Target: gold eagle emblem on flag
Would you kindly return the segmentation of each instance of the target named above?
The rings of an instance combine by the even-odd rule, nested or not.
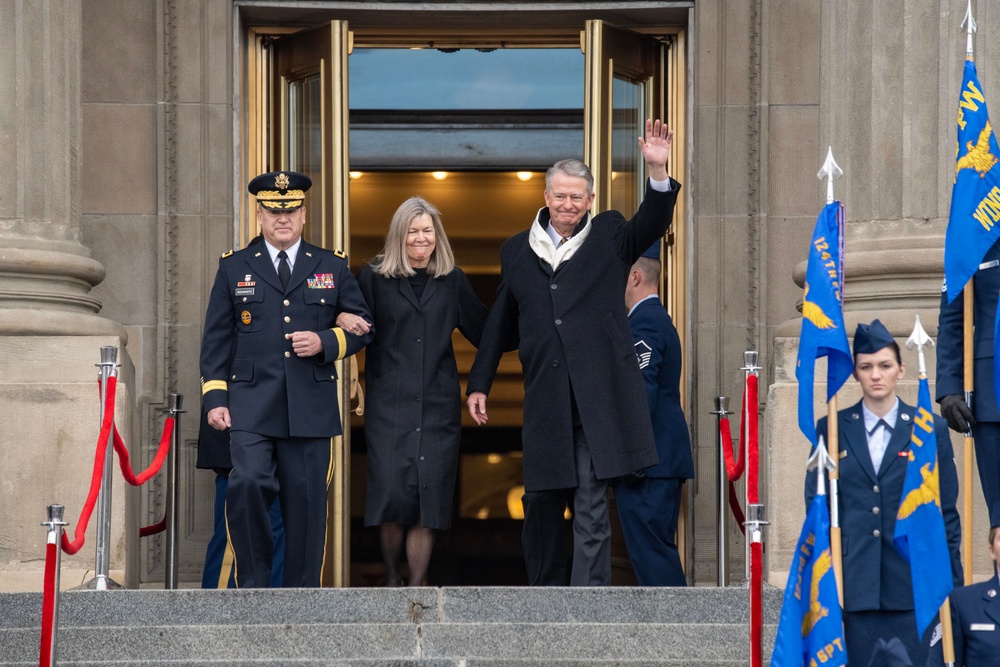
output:
[[[963,169],[973,169],[979,173],[980,178],[984,178],[986,173],[1000,160],[990,152],[989,140],[992,133],[991,122],[987,121],[984,127],[980,132],[977,142],[974,146],[971,141],[966,142],[967,153],[956,161],[956,176]]]
[[[802,315],[806,319],[819,329],[832,329],[835,325],[833,320],[823,312],[822,308],[815,303],[808,300],[809,286],[806,282],[803,298]]]

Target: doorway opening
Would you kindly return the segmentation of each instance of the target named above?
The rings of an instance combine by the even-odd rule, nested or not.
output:
[[[563,157],[583,157],[583,56],[579,49],[356,48],[348,59],[350,88],[350,241],[352,270],[357,271],[381,251],[387,227],[398,204],[416,194],[438,207],[457,261],[483,302],[491,307],[499,284],[499,246],[504,240],[528,227],[542,202],[545,168]],[[435,585],[524,585],[526,581],[520,547],[522,482],[520,448],[523,390],[516,352],[504,356],[490,396],[490,425],[477,428],[463,411],[460,461],[450,530],[438,534],[428,578]],[[351,586],[384,585],[384,576],[376,528],[363,527],[366,480],[364,417],[353,415],[351,439]],[[453,341],[463,391],[476,349],[456,331]],[[358,356],[363,379],[364,353]]]

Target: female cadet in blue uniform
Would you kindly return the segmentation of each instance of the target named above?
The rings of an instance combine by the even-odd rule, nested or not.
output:
[[[956,667],[975,667],[1000,664],[1000,581],[995,571],[991,578],[983,582],[957,588],[950,594],[950,600]],[[992,508],[989,536],[989,554],[994,563],[994,570],[1000,557],[1000,503]],[[930,655],[927,665],[934,667],[944,665],[940,628],[940,623],[931,641]]]
[[[462,404],[452,334],[456,328],[477,347],[488,312],[462,271],[457,266],[437,208],[419,197],[412,197],[401,204],[392,218],[383,251],[358,273],[358,281],[374,319],[376,335],[366,352],[365,379],[367,394],[365,425],[368,468],[365,525],[380,526],[380,541],[389,587],[403,584],[399,569],[404,539],[411,587],[423,585],[434,543],[434,531],[449,529],[459,456]],[[349,325],[367,328],[358,318],[349,318]]]
[[[898,399],[895,387],[906,371],[896,342],[878,319],[869,325],[859,324],[854,337],[854,377],[860,382],[864,396],[858,404],[839,412],[839,508],[842,540],[844,625],[847,654],[852,665],[867,665],[878,640],[899,637],[916,665],[925,664],[928,644],[917,637],[910,568],[893,543],[896,521],[906,473],[915,409]],[[952,566],[953,579],[957,586],[963,577],[959,553],[960,521],[956,506],[958,483],[947,423],[935,415],[941,502]],[[815,491],[815,470],[806,476],[807,507]],[[827,418],[818,421],[817,432],[826,437]]]

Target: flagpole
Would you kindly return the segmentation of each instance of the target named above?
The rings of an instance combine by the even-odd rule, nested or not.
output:
[[[951,623],[950,604],[947,596],[939,608],[939,615],[942,631],[942,640],[943,660],[944,664],[953,667],[955,662],[953,630]],[[918,314],[916,316],[914,329],[906,343],[907,348],[912,349],[916,347],[918,354],[918,375],[921,382],[927,380],[926,363],[924,349],[925,345],[934,345],[933,341],[923,328]]]
[[[962,557],[965,585],[971,585],[972,579],[973,547],[972,543],[973,523],[973,485],[974,441],[971,424],[964,437],[963,456],[963,506],[961,519],[962,527]],[[963,291],[963,386],[965,399],[971,414],[974,378],[973,371],[973,336],[974,278],[970,278]],[[967,60],[973,60],[973,35],[977,30],[977,25],[972,14],[972,0],[968,0],[967,11],[960,27],[965,28],[967,33]]]
[[[837,396],[833,395],[827,403],[827,445],[828,455],[833,464],[829,472],[830,537],[831,553],[839,601],[843,606],[843,579],[842,546],[839,512],[839,433]],[[834,159],[830,145],[824,164],[816,177],[821,180],[827,178],[827,191],[826,204],[834,203],[833,179],[841,176],[843,172]],[[843,232],[841,228],[839,238],[843,239]]]

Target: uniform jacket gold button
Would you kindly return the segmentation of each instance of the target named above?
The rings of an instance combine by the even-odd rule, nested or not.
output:
[[[873,536],[877,538],[880,537],[880,530],[876,529],[873,532]]]
[[[320,301],[321,304],[325,304],[326,303],[325,298],[321,298]]]
[[[872,508],[872,513],[876,515],[878,515],[880,512],[880,508],[877,506],[876,506]]]
[[[285,351],[284,354],[285,357],[288,358],[292,355],[291,354],[289,351]]]
[[[290,322],[290,318],[289,316],[285,316],[283,321],[287,323]]]
[[[283,305],[285,306],[289,306],[290,305],[290,301],[286,299],[286,300],[283,301]]]

